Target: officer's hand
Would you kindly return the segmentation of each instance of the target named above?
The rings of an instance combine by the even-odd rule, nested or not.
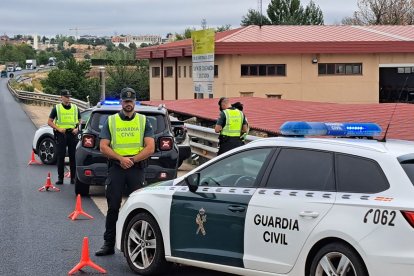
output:
[[[64,134],[65,134],[66,130],[62,128],[57,128],[56,130],[61,133]]]
[[[74,128],[72,131],[72,134],[75,135],[78,133],[78,128]]]
[[[132,167],[134,164],[134,163],[130,158],[126,157],[122,157],[121,161],[120,159],[120,164],[123,169],[127,169]]]

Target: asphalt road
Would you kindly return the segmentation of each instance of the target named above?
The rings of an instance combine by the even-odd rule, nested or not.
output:
[[[121,252],[105,257],[95,257],[94,252],[99,249],[103,242],[103,237],[105,217],[89,197],[82,197],[82,204],[83,210],[95,218],[71,221],[68,216],[74,209],[76,200],[73,189],[73,185],[67,184],[60,186],[61,192],[39,192],[38,188],[44,185],[48,172],[52,172],[52,182],[56,181],[56,166],[35,165],[27,166],[31,151],[31,144],[36,128],[19,104],[11,95],[5,86],[8,79],[1,78],[0,83],[0,210],[0,275],[66,275],[80,260],[82,241],[84,237],[88,237],[91,259],[108,271],[108,275],[134,275],[130,270]],[[167,275],[229,275],[212,271],[180,266],[175,266]],[[99,274],[90,268],[86,268],[80,275],[93,275]]]

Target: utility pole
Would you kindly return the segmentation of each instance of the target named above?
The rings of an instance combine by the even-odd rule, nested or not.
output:
[[[104,101],[105,99],[105,68],[106,67],[102,66],[100,68],[99,66],[100,79],[101,95],[101,101]]]
[[[263,18],[262,5],[262,3],[263,5],[262,0],[258,0],[258,10],[260,14],[260,23],[259,27],[261,28],[263,24]]]
[[[202,29],[205,30],[207,27],[207,20],[206,19],[202,19],[201,24]]]

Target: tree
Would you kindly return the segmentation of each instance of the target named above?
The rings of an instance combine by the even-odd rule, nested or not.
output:
[[[353,16],[344,18],[342,21],[343,24],[350,25],[410,25],[414,24],[414,0],[358,0],[358,11],[354,12]]]
[[[86,61],[78,62],[72,58],[66,61],[66,63],[59,63],[59,67],[49,72],[48,77],[41,81],[45,92],[51,94],[59,94],[61,89],[66,89],[70,90],[74,98],[86,101],[88,96],[90,96],[90,100],[94,105],[99,99],[99,80],[95,78],[88,78],[87,75],[91,67],[90,62]]]
[[[250,8],[246,16],[243,16],[241,23],[242,26],[255,25],[324,25],[323,13],[321,9],[311,0],[308,5],[304,8],[301,4],[300,0],[271,0],[267,9],[267,17],[261,14],[257,11]]]
[[[182,34],[177,34],[179,33],[174,34],[176,35],[176,41],[181,40],[187,39],[191,38],[191,32],[195,31],[197,29],[193,28],[186,28]]]
[[[140,100],[145,100],[149,99],[149,65],[148,60],[144,60],[136,61],[134,55],[136,51],[124,51],[118,50],[111,53],[107,58],[112,65],[107,67],[107,73],[108,77],[106,81],[107,93],[109,97],[115,97],[119,98],[120,91],[126,87],[131,87],[138,93],[137,98]]]
[[[324,19],[322,10],[311,0],[305,9],[302,22],[303,25],[324,25]]]
[[[271,23],[269,19],[264,15],[260,14],[261,13],[253,9],[249,9],[247,15],[246,15],[242,17],[241,26],[258,25],[270,25]]]
[[[128,47],[131,49],[132,49],[136,50],[137,48],[136,44],[132,42],[131,42]]]
[[[229,24],[225,24],[227,25],[223,25],[216,28],[216,32],[221,32],[226,31],[231,29],[231,25]]]

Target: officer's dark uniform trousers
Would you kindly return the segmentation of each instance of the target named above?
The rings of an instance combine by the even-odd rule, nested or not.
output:
[[[116,228],[120,206],[125,189],[126,189],[128,195],[132,192],[142,187],[144,180],[144,170],[139,167],[139,163],[128,169],[124,169],[117,163],[109,160],[108,167],[108,176],[105,183],[106,185],[106,194],[108,209],[106,220],[106,230],[104,234],[104,240],[112,246],[115,244]]]
[[[72,134],[72,129],[68,129],[65,134],[55,131],[55,137],[57,145],[57,154],[58,176],[59,179],[63,180],[64,176],[64,164],[66,153],[66,148],[68,148],[68,153],[70,161],[70,170],[71,178],[75,179],[76,171],[76,165],[75,158],[76,146],[78,142],[77,135]]]
[[[239,138],[241,137],[233,137],[219,135],[219,149],[217,155],[219,155],[226,152],[238,147],[244,145],[244,142]]]

